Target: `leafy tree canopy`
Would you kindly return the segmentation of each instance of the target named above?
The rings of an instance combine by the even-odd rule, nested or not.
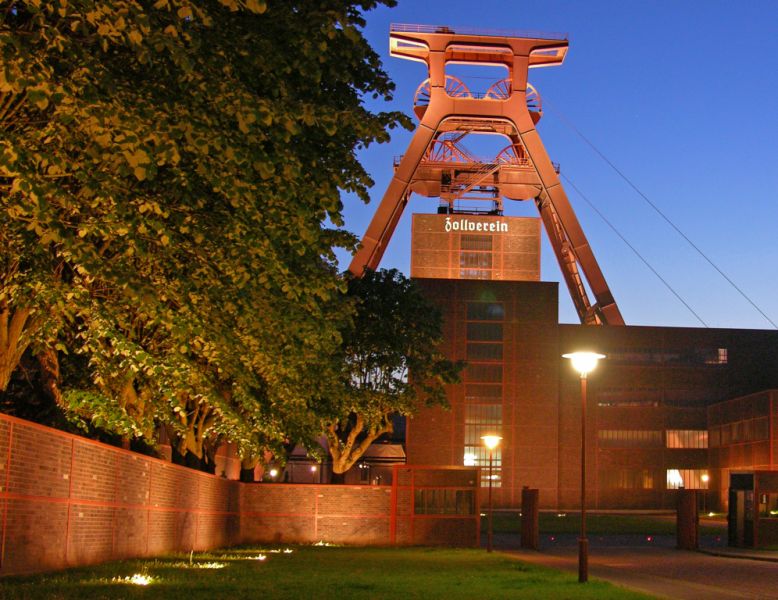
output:
[[[4,391],[25,350],[39,356],[57,401],[76,414],[126,436],[148,436],[156,423],[166,423],[181,451],[202,455],[207,440],[232,439],[249,455],[285,439],[285,431],[306,417],[306,401],[332,365],[324,364],[340,344],[343,282],[335,270],[333,247],[353,247],[353,237],[324,223],[342,224],[340,190],[353,191],[365,199],[371,181],[354,154],[359,147],[388,139],[387,129],[406,119],[397,113],[371,113],[362,103],[366,94],[389,99],[393,87],[361,33],[362,12],[394,0],[268,0],[155,0],[19,0],[0,3],[0,389]],[[88,377],[58,384],[58,362],[76,354],[86,359]]]

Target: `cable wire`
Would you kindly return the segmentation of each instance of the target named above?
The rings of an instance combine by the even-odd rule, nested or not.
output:
[[[632,251],[651,271],[665,286],[694,316],[704,327],[708,328],[709,326],[677,292],[618,230],[575,184],[570,178],[561,173],[562,178],[595,212],[610,228]]]
[[[771,324],[773,328],[778,329],[778,325],[727,275],[677,226],[609,159],[568,119],[553,106],[551,111],[556,114],[563,123],[573,131],[605,162],[669,225],[712,267],[765,319]],[[550,103],[544,98],[544,106],[549,107]]]

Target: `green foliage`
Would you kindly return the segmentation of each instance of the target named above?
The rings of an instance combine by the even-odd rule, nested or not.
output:
[[[348,293],[355,306],[354,317],[343,330],[343,351],[341,385],[332,401],[333,413],[326,422],[327,437],[333,459],[333,470],[337,473],[346,472],[378,436],[392,431],[392,415],[412,415],[421,403],[446,405],[445,384],[457,382],[462,365],[446,359],[438,348],[442,338],[442,318],[439,312],[424,296],[416,285],[396,270],[380,270],[376,272],[367,271],[362,278],[350,280]]]
[[[317,391],[317,377],[339,345],[344,283],[335,268],[333,247],[353,247],[355,238],[324,223],[342,223],[340,190],[352,191],[366,199],[370,179],[355,157],[356,148],[388,139],[387,129],[406,120],[396,113],[371,113],[362,105],[365,93],[389,99],[392,87],[377,57],[361,35],[362,12],[384,2],[335,0],[315,4],[293,1],[223,0],[193,3],[186,0],[158,0],[152,4],[125,0],[20,0],[0,4],[0,343],[0,376],[4,365],[13,370],[25,349],[58,349],[60,361],[76,354],[87,359],[87,379],[64,383],[63,406],[121,435],[149,436],[154,423],[166,423],[184,450],[201,455],[205,441],[226,439],[237,442],[246,456],[283,443],[289,430],[312,431],[305,401]],[[14,318],[22,325],[19,339],[1,335]]]

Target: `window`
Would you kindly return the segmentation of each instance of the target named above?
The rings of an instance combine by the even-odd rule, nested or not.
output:
[[[769,422],[767,417],[761,417],[753,420],[753,426],[752,430],[753,436],[753,441],[758,441],[767,440],[769,436]]]
[[[465,380],[470,381],[496,382],[498,383],[502,381],[503,368],[501,364],[487,364],[471,363],[467,365],[465,372]]]
[[[723,365],[728,364],[728,352],[727,348],[699,348],[696,353],[697,362],[713,365]]]
[[[778,519],[778,492],[771,492],[773,493],[759,494],[759,514],[760,518],[773,519]]]
[[[654,477],[652,471],[645,469],[641,470],[619,469],[609,470],[601,471],[599,479],[602,487],[608,489],[629,489],[633,490],[642,489],[654,489]]]
[[[769,439],[769,421],[767,417],[761,417],[757,418],[723,424],[717,427],[712,427],[710,432],[711,438],[710,443],[711,447],[727,446],[733,444],[745,443],[763,441]]]
[[[651,430],[599,430],[598,434],[599,448],[652,448],[661,447],[662,443],[662,432]]]
[[[465,404],[465,424],[463,462],[464,466],[481,466],[481,487],[489,486],[489,451],[484,445],[481,436],[490,434],[501,435],[502,431],[502,404]],[[500,487],[501,477],[501,449],[499,445],[492,453],[492,487]]]
[[[708,489],[708,474],[707,470],[697,469],[667,469],[666,485],[667,489],[678,489],[682,488],[691,489]]]
[[[462,234],[460,237],[460,277],[468,279],[491,279],[492,265],[492,237],[488,235],[480,235]]]
[[[709,434],[709,446],[713,448],[721,446],[721,428],[717,426],[713,426],[715,427],[711,427]]]
[[[499,343],[467,343],[467,360],[502,360],[503,356],[503,344]]]
[[[467,320],[478,321],[500,321],[504,320],[505,314],[503,303],[473,302],[467,304]]]
[[[655,348],[628,348],[614,349],[608,352],[608,362],[614,362],[632,364],[652,364],[726,365],[728,361],[728,348],[700,347],[671,351],[666,351]]]
[[[600,407],[660,407],[662,394],[660,390],[647,388],[643,389],[612,388],[600,389],[596,394],[597,404]]]
[[[503,326],[499,323],[475,323],[469,322],[467,325],[467,341],[503,341]]]
[[[414,514],[462,515],[475,515],[475,499],[474,490],[432,489],[416,489],[414,496]]]
[[[692,449],[703,449],[708,448],[708,432],[705,430],[666,430],[666,448]]]
[[[465,401],[471,403],[486,403],[499,404],[502,400],[502,385],[469,383],[465,385]]]

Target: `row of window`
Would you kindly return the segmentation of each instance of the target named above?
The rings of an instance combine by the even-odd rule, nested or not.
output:
[[[703,449],[708,448],[708,432],[704,430],[668,430],[664,431],[656,430],[598,430],[599,447],[604,448],[656,448],[663,447],[675,449]]]
[[[711,427],[710,434],[710,441],[711,447],[718,447],[741,443],[763,441],[769,439],[769,422],[767,417],[760,417]]]
[[[503,358],[503,322],[505,315],[504,304],[496,302],[471,302],[466,305],[467,320],[466,327],[468,364],[465,374],[465,403],[463,465],[481,467],[481,486],[500,487],[502,454],[499,446],[491,452],[491,470],[489,450],[485,448],[481,437],[485,435],[502,435],[502,397],[503,365],[495,363]],[[462,236],[463,248],[467,239],[480,236]],[[470,240],[468,244],[477,242]]]
[[[632,349],[608,351],[608,361],[635,364],[639,363],[654,364],[681,364],[696,365],[700,364],[719,365],[728,364],[728,348],[699,347],[677,352],[667,352],[655,349]]]
[[[704,408],[711,403],[710,391],[704,387],[674,388],[657,389],[653,388],[627,388],[616,387],[612,388],[601,388],[596,391],[596,399],[598,407],[652,407],[665,406],[683,408]]]
[[[658,481],[655,472],[649,469],[614,469],[600,472],[599,483],[602,488],[607,489],[636,490],[649,490],[656,489]],[[708,489],[709,483],[708,471],[703,469],[667,469],[665,475],[665,489]]]
[[[414,496],[414,514],[464,515],[471,515],[475,514],[475,495],[473,490],[429,489],[416,489]]]

